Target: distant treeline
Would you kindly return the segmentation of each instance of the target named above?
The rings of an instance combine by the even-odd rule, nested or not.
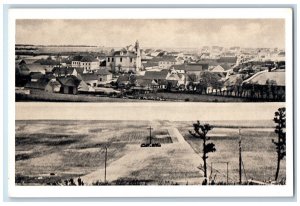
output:
[[[96,47],[98,46],[84,45],[36,45],[39,47]]]
[[[47,55],[49,56],[58,54],[62,56],[79,55],[91,55],[97,57],[95,56],[100,56],[104,53],[102,52],[77,52],[73,51],[65,52],[40,52],[37,50],[25,50],[27,51],[21,50],[16,50],[15,53],[15,55],[29,55],[34,56],[43,55]]]
[[[16,47],[15,50],[39,50],[37,48],[31,47]]]
[[[34,46],[36,45],[28,44],[15,44],[15,46]]]
[[[37,52],[29,51],[17,51],[16,50],[15,55],[26,55],[35,56],[40,54],[35,53]]]
[[[18,46],[27,46],[42,47],[96,47],[98,46],[86,45],[39,45],[23,44],[15,44],[16,48]]]

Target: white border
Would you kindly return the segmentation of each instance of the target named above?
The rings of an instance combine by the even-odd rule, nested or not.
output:
[[[9,179],[9,196],[12,197],[275,197],[289,197],[293,195],[293,146],[291,141],[293,136],[292,112],[292,93],[293,89],[292,80],[292,9],[206,9],[191,9],[9,9],[9,67],[8,71],[9,77],[8,93],[9,117],[9,128],[8,132],[9,142]],[[154,19],[184,19],[197,18],[202,19],[217,18],[221,19],[230,18],[245,18],[284,18],[286,22],[286,91],[287,100],[286,104],[287,110],[287,138],[287,159],[286,163],[287,173],[287,184],[283,186],[216,186],[212,187],[192,186],[184,187],[186,186],[150,186],[146,187],[138,186],[118,186],[92,187],[68,187],[34,186],[15,186],[14,182],[15,176],[14,172],[15,152],[14,142],[15,130],[15,118],[14,85],[14,69],[15,19],[101,19],[118,19],[122,18],[133,19],[145,19],[149,18]]]

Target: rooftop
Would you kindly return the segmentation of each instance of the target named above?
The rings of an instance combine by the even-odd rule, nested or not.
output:
[[[146,71],[144,77],[144,79],[166,79],[167,76],[169,72],[168,70],[163,70],[159,71]]]
[[[275,85],[284,86],[285,86],[285,72],[283,71],[275,71],[271,72],[264,72],[259,74],[252,78],[248,81],[246,80],[245,82],[252,84],[266,85],[267,83],[267,81],[273,81],[277,84]]]

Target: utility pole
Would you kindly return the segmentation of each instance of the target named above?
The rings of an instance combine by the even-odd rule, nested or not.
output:
[[[150,143],[151,145],[152,141],[151,131],[153,128],[151,126],[148,128],[150,132]]]
[[[227,177],[226,184],[228,185],[229,172],[228,167],[229,162],[226,162],[227,166]]]
[[[105,146],[105,168],[104,179],[104,183],[106,183],[106,173],[107,159],[107,146]]]
[[[211,169],[210,178],[212,178],[213,170],[213,162],[211,162]]]
[[[241,186],[242,182],[242,158],[241,151],[242,153],[241,146],[241,129],[239,129],[239,183]]]

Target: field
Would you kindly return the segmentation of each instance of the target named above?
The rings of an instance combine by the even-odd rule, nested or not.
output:
[[[106,180],[111,184],[128,184],[129,180],[139,181],[149,185],[172,184],[201,184],[203,177],[200,141],[190,137],[188,130],[192,129],[192,122],[148,121],[56,121],[38,120],[24,121],[19,119],[16,123],[15,152],[15,180],[17,185],[43,185],[60,183],[67,179],[81,177],[87,186],[97,182],[104,182],[105,147],[107,147],[107,173]],[[229,185],[238,182],[238,127],[242,128],[242,153],[244,169],[243,174],[243,182],[251,178],[262,181],[274,178],[276,163],[276,152],[271,140],[277,137],[273,131],[272,121],[258,121],[254,122],[208,122],[216,126],[209,134],[216,146],[217,152],[209,154],[208,163],[208,174],[215,178],[216,182],[225,182],[227,173],[225,162],[228,162]],[[149,126],[153,127],[152,136],[153,142],[161,143],[162,147],[152,148],[141,148],[140,144],[149,142]],[[282,160],[279,178],[285,178],[285,160]]]

